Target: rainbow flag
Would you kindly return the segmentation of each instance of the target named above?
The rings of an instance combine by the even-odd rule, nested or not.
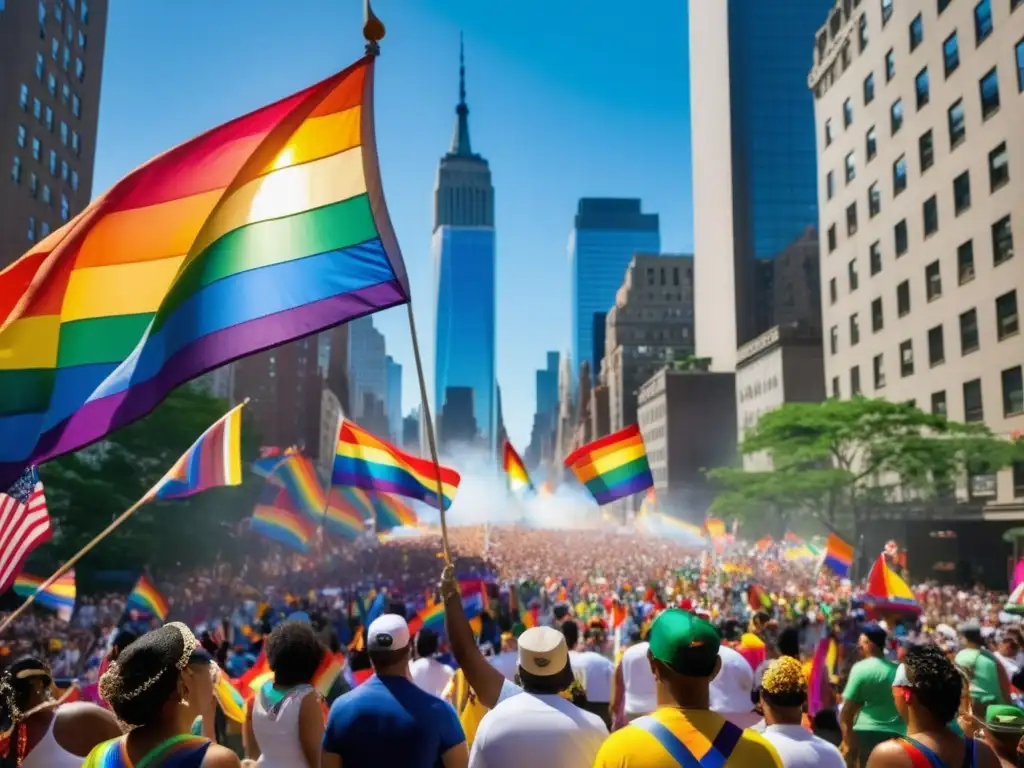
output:
[[[414,635],[424,628],[430,629],[439,635],[444,635],[444,606],[442,602],[421,609],[409,622],[410,633]],[[481,615],[483,608],[483,600],[479,592],[462,596],[463,609],[466,617],[475,633],[479,634],[482,624]]]
[[[344,419],[340,426],[332,472],[332,485],[353,486],[372,491],[391,493],[419,500],[439,509],[447,510],[451,504],[461,479],[457,472],[447,467],[440,466],[441,500],[437,498],[438,473],[433,462],[416,457],[404,452]]]
[[[355,540],[364,533],[366,520],[363,503],[355,494],[360,494],[365,497],[366,492],[359,489],[339,487],[330,489],[327,505],[327,514],[323,524],[329,534],[348,540]]]
[[[369,495],[374,508],[376,521],[376,532],[385,532],[397,527],[416,527],[419,521],[415,512],[398,496],[385,493],[376,493]]]
[[[327,501],[327,495],[321,485],[312,461],[302,454],[296,453],[287,457],[275,467],[272,476],[287,490],[295,508],[317,526],[323,522]]]
[[[246,702],[243,696],[222,671],[218,670],[215,676],[213,689],[216,701],[227,718],[237,723],[244,723]]]
[[[817,712],[834,704],[834,697],[831,686],[839,680],[836,673],[838,662],[838,648],[835,639],[831,637],[824,637],[819,642],[811,662],[808,686],[808,713],[813,717]]]
[[[535,490],[524,463],[510,442],[506,438],[504,442],[503,455],[503,468],[507,476],[509,489],[514,493],[521,495]]]
[[[78,449],[147,414],[176,386],[227,362],[409,300],[406,271],[385,205],[376,153],[373,116],[374,57],[370,54],[337,74],[164,152],[131,173],[0,274],[0,435],[0,487],[8,487],[25,467]]]
[[[155,498],[164,500],[184,498],[213,487],[239,485],[241,481],[241,410],[244,402],[229,411],[203,433],[147,495],[151,499]]]
[[[45,590],[39,591],[40,587],[45,583],[46,579],[23,572],[17,576],[13,586],[15,593],[24,598],[35,595],[35,602],[52,610],[64,621],[70,621],[74,611],[76,598],[76,586],[75,573],[72,569],[49,585]]]
[[[854,548],[834,533],[830,533],[827,539],[823,565],[828,568],[838,577],[847,577],[853,561],[854,553]]]
[[[653,486],[653,480],[647,458],[643,440],[639,427],[634,424],[618,432],[585,445],[570,454],[564,461],[565,466],[570,468],[581,484],[585,485],[599,505],[643,491]]]
[[[920,614],[921,608],[907,584],[887,565],[884,554],[880,554],[868,576],[865,593],[862,597],[863,602],[870,606],[877,617],[890,613],[907,613]]]
[[[252,469],[253,473],[262,478],[270,478],[276,468],[285,458],[298,452],[297,446],[293,446],[286,449],[274,446],[261,446],[259,456],[252,464]]]
[[[318,528],[293,507],[287,491],[267,483],[261,491],[261,495],[254,510],[251,520],[251,530],[303,553],[308,552]]]
[[[126,600],[126,610],[136,610],[158,619],[160,622],[166,621],[170,609],[167,600],[156,588],[146,574],[142,574]]]

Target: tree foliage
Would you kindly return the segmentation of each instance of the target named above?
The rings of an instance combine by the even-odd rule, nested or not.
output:
[[[53,541],[35,554],[49,568],[69,558],[152,487],[205,429],[228,410],[227,403],[188,386],[177,389],[147,417],[109,435],[104,441],[46,463],[40,469],[55,530]],[[78,569],[79,576],[102,570],[139,570],[144,566],[155,569],[205,564],[234,545],[232,533],[238,522],[252,511],[259,482],[251,478],[241,486],[212,489],[187,499],[146,504],[85,557]],[[247,419],[242,428],[243,465],[255,455],[258,439]]]
[[[746,472],[733,468],[717,468],[708,474],[724,488],[712,508],[717,512],[748,516],[773,511],[787,522],[794,516],[813,514],[832,524],[844,513],[854,513],[866,504],[911,498],[928,499],[950,493],[958,480],[971,471],[994,471],[1007,465],[1022,453],[1021,445],[994,436],[985,425],[958,423],[920,410],[911,405],[879,399],[856,398],[851,400],[828,400],[822,403],[789,403],[762,416],[755,428],[746,435],[741,447],[743,455],[765,453],[772,458],[774,472]]]

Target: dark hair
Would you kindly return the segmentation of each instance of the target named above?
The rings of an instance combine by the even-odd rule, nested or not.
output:
[[[778,637],[777,644],[778,651],[781,655],[795,658],[799,658],[799,632],[797,628],[793,627],[787,627],[781,631]]]
[[[384,668],[388,668],[400,663],[408,657],[411,646],[407,645],[402,648],[390,650],[372,650],[368,651],[368,656],[372,665],[375,669]]]
[[[558,694],[570,688],[575,678],[568,660],[563,669],[556,674],[542,676],[534,675],[524,670],[521,666],[517,668],[517,678],[522,688],[529,693],[538,694]]]
[[[119,630],[114,639],[109,656],[110,661],[115,661],[122,652],[138,638],[137,634],[127,629]]]
[[[885,630],[875,624],[865,625],[862,630],[862,634],[874,645],[880,650],[884,651],[887,638],[887,634]]]
[[[565,638],[567,646],[570,650],[575,649],[579,640],[579,628],[577,624],[574,620],[569,619],[563,622],[560,626],[560,630]]]
[[[308,622],[293,620],[283,622],[273,629],[266,643],[266,656],[269,668],[274,672],[275,684],[284,687],[289,687],[311,683],[323,659],[325,648]]]
[[[959,709],[963,682],[957,667],[947,658],[941,649],[934,645],[921,645],[908,648],[903,661],[907,671],[908,678],[916,694],[915,700],[939,722],[947,723],[955,717]]]
[[[428,628],[423,628],[418,634],[416,640],[416,649],[417,655],[421,658],[428,658],[437,653],[439,643],[436,633]]]
[[[24,656],[15,661],[0,674],[0,730],[6,731],[19,723],[21,716],[31,705],[31,698],[34,681],[44,680],[48,683],[53,681],[49,667],[41,660],[32,656]]]

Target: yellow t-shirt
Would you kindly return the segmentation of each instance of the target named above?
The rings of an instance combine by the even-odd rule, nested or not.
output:
[[[489,711],[479,700],[466,681],[463,671],[458,669],[441,697],[451,703],[456,711],[466,737],[467,745],[471,747],[480,723],[485,714]]]
[[[678,763],[660,743],[656,737],[640,727],[629,725],[612,734],[601,747],[594,764],[594,768],[679,768]],[[705,754],[724,722],[724,717],[707,710],[683,710],[662,706],[651,715],[674,734],[698,759]],[[725,764],[729,768],[783,768],[782,760],[774,747],[758,733],[746,729]]]

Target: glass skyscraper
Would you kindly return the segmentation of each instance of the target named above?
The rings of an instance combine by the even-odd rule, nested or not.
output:
[[[468,126],[468,108],[465,98],[465,70],[460,49],[460,93],[454,133],[449,151],[440,161],[435,192],[435,214],[432,244],[436,285],[434,399],[434,423],[440,423],[449,395],[458,400],[458,409],[453,399],[444,428],[438,431],[442,447],[448,447],[445,434],[458,435],[459,442],[466,442],[466,435],[476,434],[474,444],[492,453],[496,450],[497,429],[496,364],[494,192],[487,160],[472,152]],[[471,391],[472,417],[465,406]],[[461,419],[467,423],[454,424],[454,418]]]
[[[594,315],[607,312],[614,304],[617,290],[622,284],[628,265],[635,252],[660,253],[660,232],[658,215],[642,213],[640,199],[614,199],[584,198],[579,200],[577,212],[569,243],[569,255],[571,267],[571,323],[572,333],[570,358],[575,367],[572,373],[574,392],[582,361],[588,361],[593,381],[598,373],[594,350]]]

